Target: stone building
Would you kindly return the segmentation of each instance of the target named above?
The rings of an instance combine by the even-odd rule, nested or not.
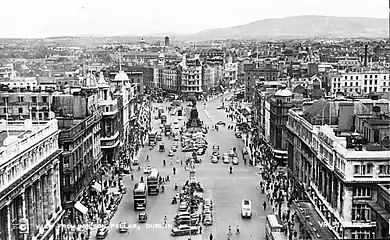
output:
[[[80,89],[75,89],[70,93],[66,93],[55,95],[53,99],[53,107],[60,131],[59,138],[59,143],[63,151],[61,155],[61,189],[62,203],[63,207],[66,211],[64,218],[64,222],[79,223],[83,221],[83,213],[75,209],[75,204],[83,202],[89,193],[89,186],[101,166],[101,160],[103,156],[101,149],[101,125],[102,113],[98,105],[98,89],[93,78],[87,78]]]
[[[378,184],[390,184],[390,178],[390,150],[388,142],[390,127],[389,115],[375,108],[370,109],[359,101],[351,101],[319,100],[313,103],[309,103],[302,109],[290,109],[288,115],[287,134],[288,146],[288,165],[291,172],[289,177],[293,180],[294,196],[306,201],[302,204],[298,203],[294,205],[296,211],[302,213],[300,220],[303,225],[310,226],[309,222],[314,223],[325,221],[321,226],[312,226],[317,228],[322,226],[322,230],[328,232],[322,238],[329,237],[331,233],[341,239],[370,239],[378,237],[376,229],[375,218],[372,209],[378,209],[376,202],[378,198]],[[313,216],[303,217],[305,213],[301,211],[303,205],[307,208],[305,212],[312,212]],[[306,234],[310,234],[310,229],[302,229]]]
[[[27,239],[38,239],[42,240],[53,239],[59,239],[60,229],[58,223],[64,213],[61,206],[60,185],[60,162],[59,158],[62,152],[58,144],[58,136],[59,132],[57,124],[57,120],[35,123],[30,120],[8,122],[3,119],[0,123],[1,140],[0,155],[0,239],[5,240],[26,239],[22,237],[27,235]]]

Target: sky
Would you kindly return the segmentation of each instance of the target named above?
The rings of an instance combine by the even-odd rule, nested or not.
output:
[[[0,25],[0,38],[15,37],[30,38],[60,36],[93,35],[113,36],[124,35],[145,35],[163,33],[193,33],[212,28],[222,28],[240,25],[263,19],[274,18],[281,18],[302,15],[320,15],[344,17],[364,17],[389,18],[389,11],[388,0],[273,0],[197,0],[194,1],[178,0],[77,0],[6,0],[1,2]]]

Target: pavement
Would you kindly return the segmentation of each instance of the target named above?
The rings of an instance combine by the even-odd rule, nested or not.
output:
[[[202,235],[192,236],[192,239],[208,239],[211,232],[215,239],[226,239],[229,225],[234,229],[237,223],[240,227],[241,235],[232,235],[231,239],[265,239],[265,216],[272,213],[272,208],[268,208],[265,212],[262,205],[266,197],[260,193],[259,184],[260,176],[257,168],[243,164],[242,154],[238,154],[239,160],[239,166],[233,166],[233,174],[229,174],[229,164],[225,164],[221,161],[217,164],[212,164],[210,160],[213,145],[219,145],[221,154],[228,151],[235,146],[238,150],[244,148],[243,139],[237,139],[234,135],[234,130],[229,130],[225,127],[221,126],[218,131],[210,130],[207,137],[209,144],[206,154],[202,156],[203,163],[196,166],[196,176],[205,190],[204,197],[213,199],[213,226],[203,227]],[[170,239],[188,239],[188,237],[170,237],[169,223],[167,228],[161,227],[166,215],[170,224],[177,212],[177,205],[171,205],[171,199],[176,193],[173,186],[177,182],[181,187],[188,178],[189,173],[179,163],[173,162],[177,169],[175,176],[172,170],[173,166],[169,165],[168,151],[173,143],[173,138],[169,139],[163,135],[163,142],[166,148],[166,152],[160,153],[157,146],[150,150],[147,143],[140,153],[140,160],[141,170],[134,173],[135,181],[131,181],[130,175],[125,176],[123,180],[128,192],[124,196],[117,211],[111,221],[113,225],[124,220],[132,226],[127,233],[119,233],[114,225],[109,230],[106,240],[123,240],[127,239],[148,240],[157,238],[161,240]],[[137,223],[138,213],[133,210],[133,202],[132,189],[141,176],[147,177],[142,170],[149,165],[158,169],[162,176],[170,175],[171,181],[166,184],[166,191],[156,196],[148,196],[147,208],[148,218],[147,223],[141,224]],[[220,97],[207,101],[206,107],[202,101],[197,103],[199,116],[206,126],[214,125],[219,120],[224,120],[228,124],[235,124],[226,118],[226,111],[216,109],[221,103]],[[244,221],[240,215],[242,199],[248,199],[252,201],[252,218]],[[173,159],[185,159],[186,153],[181,152],[181,148],[179,148]],[[154,119],[155,112],[152,116],[152,122],[155,129],[159,129],[160,121]],[[168,122],[172,122],[178,117],[168,115]],[[164,168],[162,164],[163,159],[167,160],[168,165]],[[168,106],[168,102],[154,106]],[[182,119],[178,125],[185,124]],[[92,233],[92,240],[97,233]],[[146,162],[147,154],[150,160]],[[183,103],[184,107],[188,103]]]

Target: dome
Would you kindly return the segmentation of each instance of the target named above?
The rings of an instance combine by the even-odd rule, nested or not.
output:
[[[120,71],[120,72],[116,74],[115,79],[115,81],[129,81],[128,75],[123,71]]]
[[[98,83],[99,87],[106,87],[110,86],[108,84],[104,78],[104,76],[102,72],[100,72],[99,79],[97,85]]]
[[[291,91],[287,89],[280,89],[282,90],[278,90],[275,94],[275,96],[280,97],[291,97],[293,95]]]

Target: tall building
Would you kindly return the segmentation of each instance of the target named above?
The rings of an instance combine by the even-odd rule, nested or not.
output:
[[[166,36],[165,39],[165,46],[170,46],[170,40],[168,36]]]
[[[79,206],[89,207],[86,199],[90,192],[90,184],[101,166],[101,160],[103,156],[101,149],[101,124],[102,114],[98,104],[98,89],[94,78],[88,76],[84,81],[82,89],[74,89],[71,94],[69,88],[66,93],[55,95],[53,98],[53,107],[60,131],[59,138],[59,143],[63,151],[61,155],[61,194],[63,207],[66,211],[64,218],[64,222],[74,224],[83,222],[85,216],[83,210]]]
[[[378,184],[390,184],[389,162],[390,158],[389,137],[390,125],[389,114],[376,105],[371,109],[361,102],[357,101],[338,101],[322,99],[309,104],[302,109],[290,109],[288,115],[288,136],[288,165],[291,172],[290,179],[293,179],[294,194],[300,201],[295,202],[293,206],[299,217],[303,232],[310,234],[310,230],[303,226],[311,226],[321,231],[321,238],[328,239],[335,236],[339,239],[368,239],[377,238],[376,224],[377,218],[375,212],[383,212],[383,207],[377,203],[380,191]],[[321,227],[315,219],[321,219]]]
[[[8,240],[11,239],[23,239],[23,235],[30,239],[59,239],[59,233],[60,227],[57,225],[64,213],[61,206],[60,183],[60,156],[62,152],[58,144],[58,132],[57,120],[44,121],[34,123],[30,120],[8,122],[2,119],[0,122],[1,139],[0,156],[0,239]],[[16,224],[19,228],[14,228]]]
[[[277,81],[279,72],[278,70],[272,67],[269,67],[259,66],[255,63],[251,64],[245,64],[244,67],[244,72],[245,94],[245,98],[250,99],[254,96],[255,88],[257,83],[259,83],[263,81]]]
[[[203,88],[202,90],[203,82],[203,71],[202,73],[203,68],[200,60],[198,59],[187,59],[184,56],[183,60],[180,65],[182,69],[181,76],[181,90],[182,94],[186,96],[186,97],[195,96],[197,97],[203,94]]]

